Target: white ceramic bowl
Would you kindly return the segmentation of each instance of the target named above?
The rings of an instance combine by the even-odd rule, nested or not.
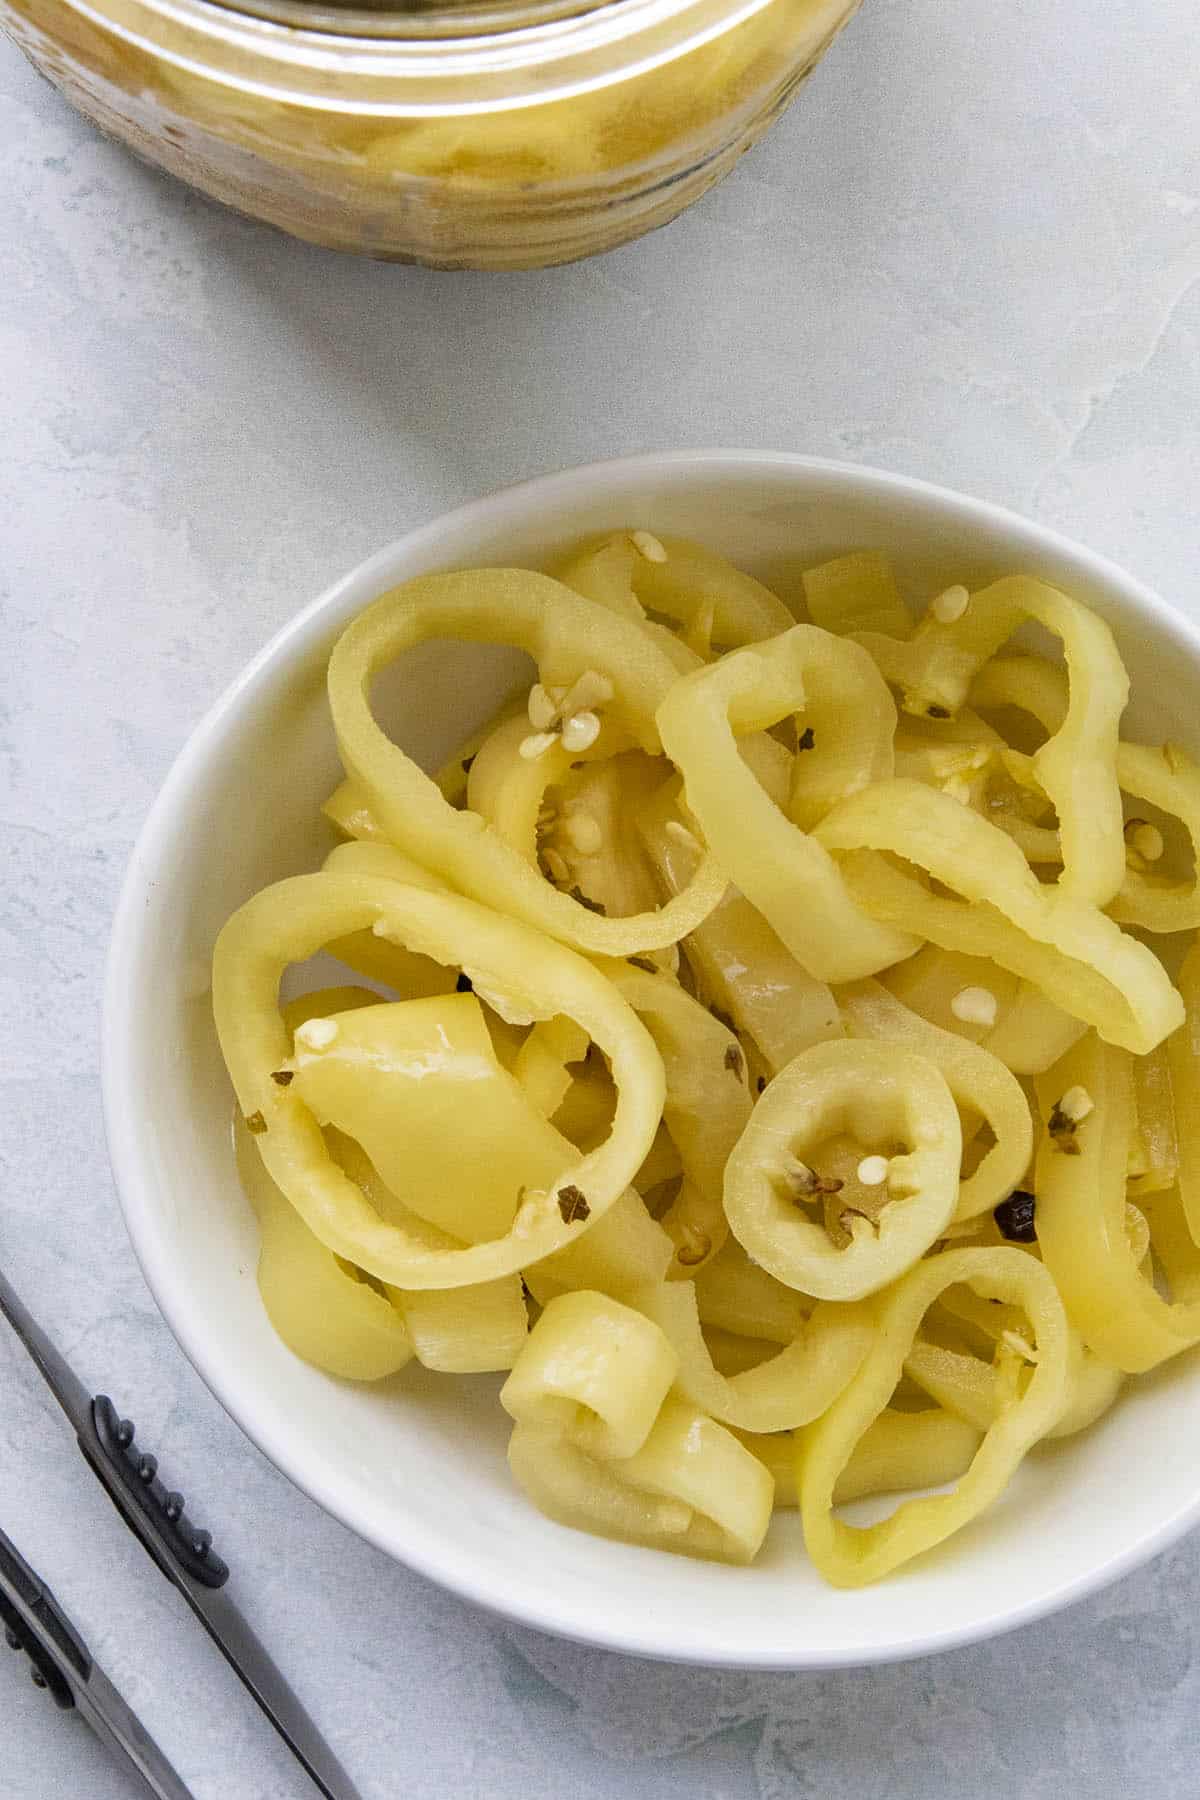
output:
[[[186,744],[139,837],[117,911],[107,979],[102,1070],[110,1150],[129,1231],[151,1289],[184,1350],[241,1427],[298,1486],[368,1540],[461,1595],[515,1619],[604,1647],[690,1662],[791,1669],[870,1663],[929,1652],[1003,1631],[1075,1600],[1161,1551],[1200,1516],[1200,1370],[1186,1361],[1139,1382],[1095,1431],[1033,1456],[994,1511],[936,1554],[879,1586],[851,1594],[829,1590],[807,1565],[795,1514],[778,1516],[757,1565],[737,1570],[610,1543],[556,1526],[534,1511],[508,1477],[497,1379],[446,1379],[411,1370],[380,1388],[339,1383],[294,1359],[267,1326],[255,1285],[256,1232],[236,1179],[230,1148],[231,1097],[211,1021],[206,977],[214,935],[232,910],[263,883],[314,866],[327,843],[316,809],[339,775],[322,682],[327,651],[343,623],[385,588],[431,568],[540,560],[581,533],[631,524],[698,537],[787,590],[802,567],[854,546],[887,547],[915,597],[945,583],[1029,568],[1090,601],[1114,626],[1133,678],[1132,729],[1199,745],[1200,637],[1184,620],[1114,567],[1042,529],[989,506],[897,476],[786,455],[702,452],[639,457],[544,478],[471,504],[384,549],[297,615],[234,683]],[[407,748],[438,761],[483,717],[513,666],[502,653],[436,644],[409,659],[392,685],[388,707]]]

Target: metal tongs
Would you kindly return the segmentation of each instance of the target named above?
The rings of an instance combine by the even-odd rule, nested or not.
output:
[[[183,1597],[257,1703],[326,1800],[360,1800],[358,1792],[266,1650],[225,1590],[230,1570],[213,1549],[211,1535],[188,1519],[182,1494],[168,1489],[159,1478],[157,1458],[135,1446],[135,1429],[104,1394],[93,1398],[0,1273],[0,1308],[29,1353],[74,1430],[81,1451],[125,1521],[162,1572]],[[51,1591],[0,1531],[0,1615],[8,1644],[29,1654],[34,1682],[48,1690],[60,1708],[76,1707],[100,1739],[138,1776],[145,1791],[163,1800],[193,1800],[189,1791],[94,1659]]]

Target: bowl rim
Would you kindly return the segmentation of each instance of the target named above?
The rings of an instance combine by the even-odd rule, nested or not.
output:
[[[437,1538],[399,1546],[366,1519],[354,1516],[317,1467],[310,1467],[273,1410],[246,1388],[230,1393],[214,1371],[197,1312],[187,1306],[188,1282],[165,1256],[159,1255],[142,1224],[156,1206],[154,1181],[140,1143],[140,1114],[125,1074],[132,1051],[132,971],[137,964],[144,897],[159,861],[160,842],[187,802],[231,716],[280,657],[299,661],[364,602],[347,598],[375,580],[389,582],[396,560],[423,553],[449,533],[502,522],[505,511],[539,499],[556,504],[607,480],[784,471],[887,501],[906,500],[959,518],[967,529],[1002,531],[1026,547],[1074,564],[1099,584],[1117,588],[1160,634],[1200,665],[1200,628],[1116,563],[1060,533],[1007,508],[922,479],[845,461],[782,451],[707,448],[644,452],[587,463],[500,487],[417,526],[364,559],[292,615],[238,673],[187,735],[136,836],[114,910],[103,985],[100,1056],[104,1127],[118,1201],[133,1251],[156,1304],[178,1344],[223,1410],[291,1483],[359,1537],[459,1597],[503,1619],[587,1646],[654,1660],[753,1671],[819,1671],[905,1661],[996,1637],[1051,1615],[1105,1588],[1167,1549],[1200,1521],[1200,1478],[1193,1498],[1109,1558],[1020,1604],[950,1626],[925,1626],[866,1647],[725,1656],[685,1644],[650,1615],[581,1625],[575,1615],[559,1611],[553,1594],[466,1575]]]

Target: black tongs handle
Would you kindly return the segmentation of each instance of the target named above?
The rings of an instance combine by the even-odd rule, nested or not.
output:
[[[229,1578],[229,1568],[212,1548],[211,1533],[195,1526],[186,1513],[183,1494],[168,1488],[159,1478],[157,1457],[135,1446],[135,1426],[121,1416],[107,1395],[98,1395],[91,1403],[89,1422],[78,1434],[79,1447],[126,1522],[168,1578],[179,1585],[180,1573],[206,1588],[219,1589]]]
[[[12,1650],[23,1650],[30,1660],[33,1683],[47,1690],[59,1707],[67,1711],[76,1705],[70,1675],[86,1681],[93,1667],[89,1652],[48,1587],[22,1557],[4,1533],[0,1531],[0,1618],[4,1624],[5,1641]],[[19,1597],[24,1610],[15,1603]]]

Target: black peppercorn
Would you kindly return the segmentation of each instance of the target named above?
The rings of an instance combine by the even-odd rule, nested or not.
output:
[[[995,1222],[1004,1237],[1010,1241],[1022,1243],[1034,1243],[1037,1237],[1035,1220],[1036,1202],[1033,1192],[1017,1189],[994,1209]]]

